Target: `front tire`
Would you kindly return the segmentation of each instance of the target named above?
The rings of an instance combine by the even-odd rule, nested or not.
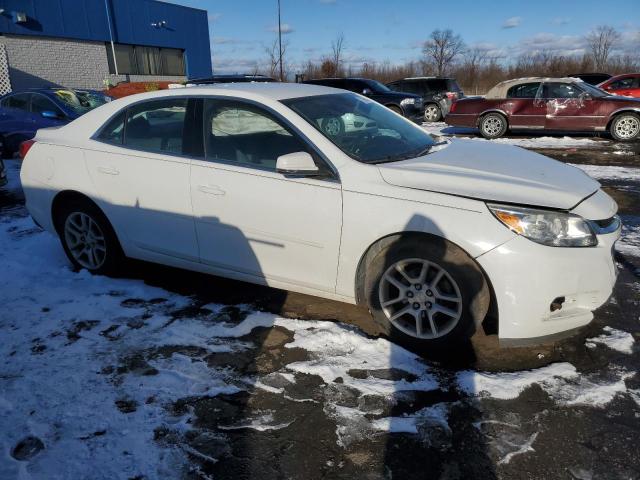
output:
[[[460,248],[441,238],[436,237],[408,236],[395,239],[376,249],[374,253],[369,255],[364,282],[365,299],[374,320],[386,335],[394,341],[411,349],[420,349],[424,347],[438,347],[460,342],[470,338],[487,313],[490,301],[489,288],[483,273],[475,262]]]
[[[508,126],[507,119],[502,115],[498,113],[490,113],[483,116],[480,121],[479,126],[480,132],[483,137],[487,139],[495,139],[501,137],[507,132]]]
[[[75,200],[61,206],[56,213],[55,220],[57,230],[64,250],[67,256],[76,269],[87,269],[91,274],[112,275],[118,272],[124,257],[115,233],[109,222],[102,212],[94,205],[87,201]]]
[[[440,107],[435,104],[431,103],[426,105],[424,114],[424,118],[426,122],[436,122],[440,121],[442,117],[442,113]]]
[[[403,112],[401,108],[395,105],[387,105],[387,109],[388,108],[392,111],[400,115],[404,116]]]
[[[624,142],[633,141],[640,137],[640,116],[634,113],[622,113],[615,117],[610,127],[610,133],[615,140]]]

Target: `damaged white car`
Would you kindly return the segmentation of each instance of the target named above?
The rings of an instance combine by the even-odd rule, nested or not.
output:
[[[499,338],[508,342],[540,341],[588,324],[594,310],[608,300],[617,275],[611,251],[621,231],[615,202],[581,170],[519,148],[464,140],[438,142],[415,124],[364,96],[315,85],[255,83],[151,92],[111,102],[60,128],[39,130],[35,140],[22,149],[26,154],[21,175],[29,211],[38,224],[58,236],[72,264],[96,274],[114,274],[129,257],[368,306],[377,323],[395,340],[412,345],[437,345],[468,338],[486,318],[497,319]],[[345,117],[362,121],[367,128],[339,128]]]

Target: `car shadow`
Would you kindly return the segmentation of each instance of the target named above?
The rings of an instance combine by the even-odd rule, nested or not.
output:
[[[341,451],[336,440],[337,428],[330,416],[316,403],[305,403],[304,408],[294,407],[295,401],[265,389],[263,382],[265,377],[286,369],[287,362],[310,358],[308,352],[284,348],[294,335],[275,324],[276,316],[271,315],[270,320],[237,339],[247,345],[241,352],[196,352],[199,357],[193,361],[205,361],[210,368],[227,370],[242,383],[237,392],[186,396],[166,406],[171,415],[188,418],[186,429],[176,430],[163,426],[156,431],[156,440],[183,449],[200,473],[218,478],[249,479],[290,478],[304,471],[307,478],[327,478],[327,459],[322,453],[309,455],[311,450],[322,446],[332,452]],[[411,372],[405,371],[409,353],[391,334],[387,367],[381,372],[364,370],[366,375],[381,375],[394,391],[382,413],[365,412],[373,423],[387,426],[374,434],[369,454],[372,458],[368,471],[377,470],[385,478],[424,478],[426,472],[461,472],[463,478],[495,478],[483,436],[472,426],[481,420],[481,413],[463,403],[456,388],[455,371],[462,366],[472,369],[477,359],[473,343],[467,340],[443,349],[418,349],[431,373],[433,389],[412,385]],[[192,298],[192,305],[167,313],[171,319],[166,324],[196,320],[231,329],[239,325],[250,315],[262,310],[278,315],[292,316],[290,296],[296,297],[300,305],[318,300],[267,287],[140,261],[129,261],[124,275]],[[234,240],[234,258],[242,259],[243,268],[256,277],[264,275],[252,241],[237,226],[221,224],[216,217],[207,217],[206,222],[226,228]],[[324,316],[321,309],[309,313],[309,317],[325,320],[353,320],[349,313],[362,320],[369,314],[361,308],[329,302],[337,315]],[[289,410],[297,415],[291,424],[279,425],[274,434],[254,427],[256,420],[271,415],[278,421],[278,415]],[[443,234],[437,225],[423,215],[415,214],[406,227],[408,231],[424,231],[427,227],[434,235]],[[339,471],[331,467],[328,473],[336,478],[354,478],[361,467],[348,450],[339,454],[352,461],[352,467]],[[126,211],[127,217],[152,214],[137,204],[129,206],[107,204],[102,200],[103,211]],[[173,213],[161,212],[166,232],[190,219]],[[305,393],[316,391],[322,382],[308,374],[299,386]],[[162,355],[180,354],[190,356],[194,353],[187,346],[163,346]],[[432,252],[436,258],[447,254],[444,250]],[[283,244],[273,243],[270,248],[286,248]],[[44,193],[31,191],[28,196],[35,197]],[[213,313],[210,304],[221,305]],[[445,242],[439,242],[436,248],[442,248]],[[470,437],[474,447],[468,448]],[[471,276],[479,274],[469,270]]]
[[[478,360],[474,344],[469,337],[464,336],[456,341],[410,348],[427,362],[436,381],[435,389],[426,391],[412,391],[407,382],[398,382],[391,408],[388,413],[384,459],[384,478],[420,479],[429,478],[497,478],[493,461],[489,455],[489,447],[484,436],[475,426],[482,422],[482,412],[474,406],[465,402],[457,388],[456,373],[461,369],[474,369]],[[454,255],[445,241],[428,242],[428,255],[435,264],[441,261],[460,266],[464,281],[472,287],[464,301],[471,305],[487,300],[487,290],[479,287],[485,283],[481,269],[466,268],[467,257]],[[389,338],[392,343],[389,358],[389,366],[393,369],[406,363],[406,350],[401,345],[407,344],[403,334],[394,329]],[[423,215],[416,212],[404,228],[408,232],[429,232],[437,237],[444,238],[444,234],[437,224]],[[387,250],[384,265],[391,265],[398,259],[397,250],[402,248],[399,244],[397,249],[392,247]],[[470,334],[480,329],[491,330],[491,320],[483,318],[483,323],[473,323]],[[429,331],[427,319],[423,318],[423,331]]]

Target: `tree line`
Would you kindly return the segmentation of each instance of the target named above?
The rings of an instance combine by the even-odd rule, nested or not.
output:
[[[601,25],[584,36],[585,53],[580,55],[564,55],[552,50],[542,50],[530,53],[522,53],[513,58],[499,56],[484,48],[466,45],[461,36],[448,29],[435,29],[423,44],[421,58],[401,64],[395,64],[390,61],[366,63],[356,66],[345,61],[346,39],[341,32],[332,42],[330,51],[318,61],[309,60],[305,64],[296,66],[286,63],[287,41],[283,46],[283,64],[286,80],[293,81],[295,76],[301,74],[306,78],[353,76],[376,79],[384,83],[404,77],[419,76],[450,76],[456,78],[466,94],[482,94],[501,81],[513,78],[532,76],[545,76],[556,77],[578,72],[603,72],[613,74],[640,71],[640,55],[617,53],[622,46],[622,35],[612,26]],[[257,67],[255,73],[262,73],[278,78],[279,60],[275,42],[264,50],[267,55],[266,69]]]

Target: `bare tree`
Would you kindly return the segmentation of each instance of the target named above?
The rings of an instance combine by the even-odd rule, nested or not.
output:
[[[336,76],[340,75],[341,70],[340,66],[342,59],[344,49],[344,45],[345,41],[343,33],[340,33],[332,42],[332,57],[331,59],[335,67],[335,74]]]
[[[596,28],[586,35],[586,40],[592,55],[595,66],[598,70],[604,70],[606,67],[612,50],[616,47],[619,42],[621,37],[619,32],[614,27],[605,25],[601,25]]]
[[[281,71],[284,71],[286,65],[285,61],[286,51],[288,46],[288,42],[284,42],[280,45],[278,36],[276,36],[270,45],[263,47],[267,57],[268,76],[275,78],[279,76],[278,70],[279,70],[281,58],[283,62]],[[282,50],[282,56],[280,56],[280,47]],[[286,72],[284,72],[283,77],[286,78]]]
[[[434,64],[438,76],[443,76],[452,64],[456,57],[464,51],[465,45],[460,35],[454,34],[451,29],[441,30],[437,29],[432,32],[429,39],[424,43],[423,52],[428,61]]]

